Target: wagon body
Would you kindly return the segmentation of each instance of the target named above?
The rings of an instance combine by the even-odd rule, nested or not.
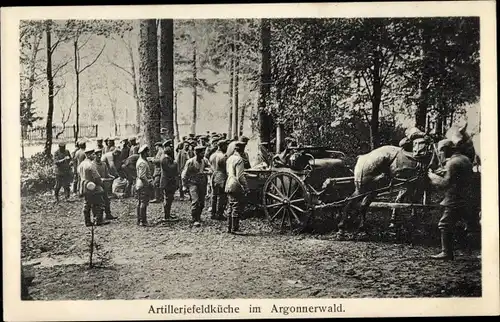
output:
[[[353,192],[354,186],[352,172],[346,165],[344,161],[345,154],[325,147],[298,147],[285,150],[274,158],[271,166],[264,168],[259,166],[245,171],[245,175],[250,192],[247,200],[252,204],[263,209],[271,224],[282,229],[303,229],[307,224],[317,205],[342,200]],[[333,188],[325,189],[324,185],[326,180],[333,180],[337,181]]]

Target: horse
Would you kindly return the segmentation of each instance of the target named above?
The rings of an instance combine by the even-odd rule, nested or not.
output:
[[[397,201],[399,201],[405,196],[409,196],[412,202],[418,202],[418,198],[422,195],[427,179],[427,172],[430,167],[437,168],[437,158],[435,152],[432,148],[433,142],[427,135],[420,138],[414,139],[412,152],[407,152],[401,147],[389,145],[379,147],[366,154],[359,156],[354,169],[354,180],[355,190],[347,200],[342,212],[340,220],[338,224],[339,229],[338,234],[343,235],[352,210],[358,210],[360,221],[358,231],[364,231],[366,213],[370,204],[379,193],[378,189],[389,187],[396,182],[409,181],[398,195]],[[392,216],[395,217],[395,211]]]

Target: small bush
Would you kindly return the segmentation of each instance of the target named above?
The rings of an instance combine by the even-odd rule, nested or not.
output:
[[[48,157],[42,153],[38,153],[27,159],[21,159],[20,167],[21,169],[21,194],[24,195],[31,193],[46,191],[51,190],[55,184],[55,176],[52,156]]]

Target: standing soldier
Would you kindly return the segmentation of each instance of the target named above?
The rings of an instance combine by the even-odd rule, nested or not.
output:
[[[444,208],[442,216],[438,223],[438,227],[441,233],[441,246],[442,250],[439,254],[432,256],[433,259],[450,260],[454,260],[453,243],[453,235],[454,225],[461,216],[466,220],[468,228],[476,228],[478,223],[475,218],[471,217],[469,206],[471,202],[470,197],[472,194],[472,181],[473,173],[472,164],[469,158],[458,151],[451,140],[445,139],[438,142],[438,153],[446,160],[443,177],[430,171],[428,175],[431,183],[432,184],[444,190],[444,198],[440,204]]]
[[[95,158],[93,162],[100,176],[103,183],[107,181],[113,180],[115,177],[110,174],[108,166],[106,163],[102,162],[102,150],[99,148],[95,150]],[[105,216],[104,220],[113,220],[118,218],[113,216],[112,216],[111,212],[109,195],[108,188],[110,187],[104,187],[103,196],[104,210]]]
[[[117,149],[113,150],[103,154],[101,151],[102,156],[101,157],[101,161],[106,164],[108,168],[111,175],[115,177],[116,177],[120,176],[121,168],[121,163],[120,156],[121,152]]]
[[[136,141],[136,139],[137,138],[133,137],[129,139],[130,145],[130,147],[129,156],[136,154],[138,154],[139,145]]]
[[[103,202],[104,204],[103,195],[104,191],[103,187],[103,183],[99,174],[95,166],[92,161],[94,158],[94,149],[89,147],[85,149],[86,158],[78,167],[79,178],[81,179],[80,186],[80,194],[84,196],[85,199],[83,209],[84,218],[86,226],[90,226],[94,223],[91,219],[91,210],[96,220],[96,225],[104,225],[109,223],[108,221],[104,221],[103,216]]]
[[[71,158],[70,153],[66,148],[66,143],[59,143],[59,148],[54,154],[54,160],[56,180],[55,189],[55,201],[59,203],[59,192],[62,186],[65,193],[65,198],[67,201],[70,197],[70,187],[72,176],[71,167],[73,163]]]
[[[178,167],[178,173],[181,174],[183,170],[186,163],[189,158],[188,153],[189,147],[189,143],[185,141],[179,144],[180,148],[176,158],[176,162]],[[182,181],[179,176],[179,189],[180,199],[184,201],[184,188],[185,188],[182,183]]]
[[[212,219],[220,220],[224,219],[224,213],[227,202],[227,198],[225,192],[225,186],[227,178],[226,169],[226,157],[225,153],[227,149],[227,141],[221,139],[218,143],[218,150],[210,156],[210,162],[212,170],[211,182],[212,186],[212,193],[211,216]]]
[[[245,197],[248,192],[247,183],[244,174],[245,167],[242,155],[244,151],[246,143],[239,140],[235,145],[235,152],[227,159],[226,166],[228,176],[224,191],[228,194],[231,213],[228,217],[228,232],[232,233],[240,231],[239,220],[245,208]]]
[[[176,219],[171,213],[171,207],[173,202],[175,191],[177,190],[178,186],[179,177],[178,166],[174,159],[173,155],[173,151],[172,140],[168,140],[163,143],[164,151],[160,161],[161,170],[160,187],[163,193],[164,220],[166,221]]]
[[[103,150],[103,154],[107,153],[109,150],[110,145],[109,140],[110,140],[109,138],[105,138],[104,141],[105,146],[104,146]]]
[[[188,188],[191,196],[191,212],[193,225],[197,227],[201,225],[201,214],[204,208],[207,184],[207,174],[210,162],[203,157],[205,147],[201,146],[197,146],[195,149],[196,156],[189,159],[186,163],[181,176],[184,186]]]
[[[81,180],[79,176],[79,171],[77,171],[78,168],[81,163],[85,160],[86,156],[85,149],[86,151],[86,145],[85,141],[82,140],[77,142],[77,145],[79,149],[75,152],[74,157],[73,163],[76,171],[75,170],[76,174],[73,188],[74,192],[78,192],[80,194],[81,189],[80,184]]]
[[[129,156],[130,152],[130,144],[128,139],[127,138],[123,138],[125,139],[122,139],[122,146],[121,151],[120,158],[123,162]]]
[[[131,155],[126,159],[123,161],[122,165],[122,169],[125,176],[128,182],[127,189],[125,192],[125,197],[129,197],[132,196],[132,188],[135,184],[137,172],[136,169],[136,164],[139,158],[139,154],[137,153],[132,155]]]
[[[152,177],[151,172],[149,164],[147,160],[149,151],[149,147],[146,145],[142,145],[138,151],[139,155],[136,165],[136,189],[138,201],[137,210],[137,224],[140,226],[147,226],[147,209],[149,202],[153,190]]]
[[[104,150],[103,140],[102,138],[98,138],[97,141],[97,149]]]
[[[162,142],[156,142],[155,145],[157,152],[155,157],[151,159],[152,162],[154,166],[153,178],[154,190],[154,199],[149,202],[154,203],[158,203],[162,202],[163,197],[162,196],[162,192],[160,187],[161,171],[161,167],[160,162],[162,157],[164,153],[163,149]]]

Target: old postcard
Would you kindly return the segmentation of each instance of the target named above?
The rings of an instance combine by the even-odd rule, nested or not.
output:
[[[499,315],[500,311],[499,278],[496,21],[494,1],[206,5],[41,7],[1,8],[2,81],[2,178],[4,319],[8,321],[138,320]]]

